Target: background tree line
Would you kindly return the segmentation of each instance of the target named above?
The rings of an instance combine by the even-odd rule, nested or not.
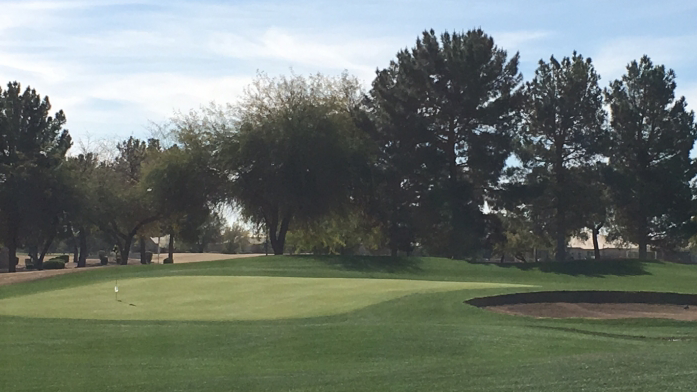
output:
[[[640,258],[645,258],[649,247],[668,250],[683,247],[695,233],[695,160],[689,156],[697,137],[694,113],[687,110],[685,99],[675,97],[676,77],[673,71],[645,57],[628,64],[624,75],[603,88],[592,61],[575,52],[567,57],[541,60],[533,78],[525,83],[519,69],[519,54],[510,55],[480,29],[459,33],[424,32],[412,48],[401,50],[385,69],[378,69],[368,92],[349,74],[271,77],[260,73],[235,105],[207,107],[177,115],[161,129],[169,137],[146,140],[130,138],[119,143],[113,158],[91,153],[67,155],[71,142],[61,110],[52,116],[50,102],[29,88],[23,91],[18,83],[10,83],[0,96],[0,238],[13,259],[18,248],[31,249],[39,265],[53,240],[65,235],[74,246],[77,259],[83,266],[90,236],[100,235],[127,253],[136,239],[165,232],[197,242],[221,232],[221,218],[214,214],[219,205],[229,205],[268,238],[275,254],[283,254],[288,241],[296,251],[346,253],[360,246],[410,254],[416,250],[431,255],[460,258],[486,254],[523,254],[532,247],[554,249],[555,258],[563,261],[570,237],[591,234],[595,245],[601,231],[618,240],[638,244]]]

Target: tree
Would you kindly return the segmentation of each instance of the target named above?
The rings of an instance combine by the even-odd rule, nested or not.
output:
[[[379,148],[378,169],[384,183],[380,198],[387,201],[388,212],[383,215],[394,249],[411,230],[417,230],[412,241],[419,241],[435,254],[459,258],[480,247],[485,236],[486,218],[482,210],[488,191],[497,185],[506,160],[511,150],[511,136],[516,125],[521,96],[518,88],[522,78],[518,70],[518,54],[509,60],[506,51],[495,46],[493,39],[480,30],[472,30],[465,33],[444,33],[439,38],[432,29],[420,38],[413,49],[400,51],[387,69],[378,71],[367,105],[373,123],[371,132]]]
[[[309,222],[338,211],[351,202],[351,195],[356,183],[357,168],[365,165],[363,141],[354,124],[350,111],[358,102],[360,95],[359,83],[345,74],[336,78],[315,75],[308,77],[297,76],[273,78],[261,74],[248,89],[234,111],[239,125],[231,132],[221,133],[219,156],[224,170],[230,180],[230,196],[245,218],[258,225],[263,225],[268,235],[275,254],[283,254],[286,236],[292,222]]]
[[[221,239],[224,245],[223,252],[229,254],[234,254],[238,253],[242,251],[242,243],[245,239],[249,238],[249,232],[240,224],[236,222],[236,223],[226,227],[223,231]]]
[[[687,110],[685,98],[675,99],[675,73],[662,65],[656,66],[645,56],[639,60],[631,62],[622,78],[611,83],[605,91],[605,97],[612,113],[610,153],[610,188],[616,211],[616,221],[624,239],[639,244],[639,258],[646,259],[648,246],[671,248],[684,244],[693,233],[694,225],[691,219],[694,214],[694,205],[690,182],[697,173],[695,163],[689,156],[697,137],[694,112]]]
[[[147,142],[131,137],[117,145],[118,154],[114,160],[101,162],[94,172],[95,190],[94,223],[115,243],[121,254],[120,264],[127,264],[132,243],[135,236],[149,225],[154,223],[163,218],[163,213],[152,197],[142,175],[143,168],[148,162],[157,158],[161,151],[158,140],[151,139]]]
[[[222,201],[224,179],[211,161],[211,156],[203,150],[184,143],[180,146],[176,144],[162,152],[143,169],[143,182],[160,222],[160,227],[166,228],[170,236],[170,259],[173,259],[172,250],[174,236],[183,236],[183,239],[197,243],[201,252],[205,246],[215,235],[215,225],[218,224],[218,235],[222,224],[220,217],[212,212],[217,204]]]
[[[193,252],[204,253],[209,244],[221,240],[225,222],[218,212],[209,212],[205,215],[199,216],[192,214],[186,216],[179,231],[179,237],[187,243],[192,245],[191,250]]]
[[[77,256],[77,267],[85,267],[88,253],[88,236],[93,232],[98,220],[97,212],[98,208],[97,192],[96,187],[98,183],[95,174],[98,170],[99,163],[96,153],[85,152],[74,157],[69,157],[65,165],[69,183],[74,196],[67,212],[67,230],[70,237],[72,237],[73,251]]]
[[[363,246],[367,249],[377,250],[384,244],[380,227],[372,222],[370,218],[357,209],[345,214],[328,216],[319,221],[297,226],[290,231],[288,237],[288,245],[292,247],[295,252],[311,252],[315,254],[351,254]]]
[[[66,121],[63,111],[58,111],[52,118],[49,114],[51,107],[48,97],[41,98],[34,89],[28,88],[22,93],[20,84],[12,81],[3,92],[0,88],[0,237],[9,250],[9,271],[14,273],[16,265],[16,251],[31,230],[36,229],[29,217],[42,207],[50,191],[46,187],[54,176],[55,170],[63,163],[65,155],[71,144],[71,139],[67,130],[62,129]]]
[[[603,107],[602,91],[598,84],[599,78],[590,60],[574,52],[571,58],[565,56],[560,63],[552,56],[549,62],[540,61],[533,80],[526,84],[526,96],[523,128],[520,136],[521,144],[517,154],[528,173],[526,181],[536,186],[540,192],[531,200],[534,217],[547,221],[544,230],[556,241],[556,260],[561,261],[566,260],[566,247],[569,236],[586,225],[582,203],[577,203],[578,196],[577,191],[586,187],[580,174],[598,161],[603,146],[605,113]]]

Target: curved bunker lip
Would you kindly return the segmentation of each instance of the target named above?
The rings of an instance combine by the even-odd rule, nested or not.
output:
[[[538,292],[517,293],[475,298],[465,301],[467,304],[499,313],[507,314],[548,318],[567,318],[572,317],[605,319],[622,318],[665,318],[692,321],[697,321],[697,295],[664,292],[626,291],[544,291]]]

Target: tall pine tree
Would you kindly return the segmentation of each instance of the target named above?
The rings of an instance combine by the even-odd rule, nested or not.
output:
[[[645,56],[639,60],[631,62],[627,67],[627,72],[622,78],[611,83],[605,94],[612,116],[611,124],[610,165],[613,170],[610,177],[611,192],[616,208],[616,222],[624,239],[638,244],[640,259],[646,258],[648,245],[665,248],[682,245],[694,231],[691,221],[694,211],[690,182],[697,173],[694,162],[689,155],[697,137],[694,112],[687,110],[685,98],[675,99],[675,73],[662,65],[656,66]]]
[[[511,150],[511,136],[516,123],[521,97],[519,86],[522,78],[518,70],[518,54],[509,60],[506,51],[497,47],[493,39],[481,30],[474,30],[463,33],[443,33],[440,37],[432,30],[424,33],[411,50],[402,50],[388,68],[378,72],[371,91],[369,107],[376,120],[376,139],[382,154],[381,162],[387,175],[385,199],[399,201],[393,204],[394,212],[387,215],[399,221],[388,222],[389,227],[414,221],[415,239],[434,254],[461,258],[481,245],[487,218],[481,210],[488,190],[497,184],[506,160]]]
[[[585,226],[583,204],[574,202],[578,189],[586,186],[580,175],[598,159],[605,131],[603,127],[604,116],[602,91],[598,84],[599,78],[590,59],[575,53],[570,58],[566,57],[559,61],[552,57],[549,62],[540,61],[533,80],[526,85],[525,119],[521,134],[521,146],[518,155],[528,173],[526,180],[539,192],[531,201],[529,206],[535,219],[545,222],[544,229],[549,236],[555,239],[557,261],[565,260],[568,237]]]

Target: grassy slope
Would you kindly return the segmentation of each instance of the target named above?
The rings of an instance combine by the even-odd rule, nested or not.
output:
[[[693,390],[697,372],[697,332],[695,323],[660,320],[542,320],[493,314],[461,304],[463,300],[475,296],[524,290],[597,289],[697,292],[697,267],[658,263],[620,262],[553,264],[526,268],[479,265],[441,259],[403,259],[396,263],[386,259],[354,258],[270,257],[266,258],[169,266],[144,266],[103,269],[0,288],[0,299],[128,277],[226,275],[412,279],[493,282],[540,285],[534,289],[490,289],[418,294],[400,298],[341,315],[291,320],[220,322],[116,321],[37,319],[0,316],[0,391],[76,391],[80,390],[183,391],[193,390],[376,391],[445,391],[452,390],[549,391],[614,390],[618,391]]]

